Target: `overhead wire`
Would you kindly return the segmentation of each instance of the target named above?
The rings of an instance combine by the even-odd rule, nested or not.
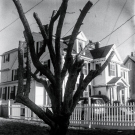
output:
[[[112,30],[113,31],[116,26],[117,23],[120,17],[125,6],[127,2],[127,0],[126,0],[118,16]],[[111,33],[109,37],[106,45],[107,45],[111,37],[112,33]]]
[[[73,25],[63,36],[64,38],[65,34],[66,36],[68,32],[72,30],[75,25]],[[92,9],[100,0],[97,0],[91,8]],[[90,13],[89,11],[88,13]]]
[[[100,42],[107,38],[109,36],[120,28],[124,25],[134,17],[135,17],[135,15],[134,15],[131,17],[122,24],[109,34],[103,38],[98,42]]]
[[[10,26],[18,20],[21,19],[19,17],[12,22],[0,30],[0,32],[1,32]],[[29,12],[31,10],[37,6],[42,2],[43,2],[43,0],[41,1],[32,7],[23,14],[25,14]]]
[[[135,31],[133,34],[121,43],[117,46],[116,47],[115,49],[121,46],[122,45],[132,37],[135,35]]]

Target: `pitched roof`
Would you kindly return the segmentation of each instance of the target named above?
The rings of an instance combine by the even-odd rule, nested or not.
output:
[[[129,55],[125,58],[124,63],[125,64],[130,58],[134,63],[135,61],[135,56],[131,56]]]
[[[135,62],[135,56],[129,56],[129,58]]]
[[[62,38],[64,40],[70,39],[71,35],[67,36]]]
[[[122,77],[115,77],[111,79],[107,84],[114,84]]]
[[[121,67],[128,69],[129,69],[129,68],[122,64],[121,63]]]
[[[61,38],[64,40],[70,39],[71,35],[68,35],[68,36]],[[81,32],[82,31],[78,32],[77,36],[80,32]]]
[[[16,48],[5,52],[2,54],[1,55],[1,56],[6,54],[11,53],[19,50],[17,49],[19,48]]]
[[[112,47],[114,45],[109,45],[107,46],[106,46],[92,50],[90,50],[90,52],[92,55],[94,59],[106,57],[106,56]]]

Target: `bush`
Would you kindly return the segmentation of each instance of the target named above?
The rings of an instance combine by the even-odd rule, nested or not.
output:
[[[116,100],[117,101],[113,101],[113,105],[120,105],[120,101]]]

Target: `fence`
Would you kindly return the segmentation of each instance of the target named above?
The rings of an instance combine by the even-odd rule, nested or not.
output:
[[[19,105],[14,104],[12,105],[10,105],[8,109],[8,114],[9,118],[20,119],[31,120],[38,121],[42,121],[35,113],[31,111],[28,107],[24,106],[17,104]],[[46,108],[51,108],[48,106],[40,106],[42,110],[46,111]]]
[[[135,104],[121,105],[116,104],[114,105],[97,105],[99,106],[93,105],[89,106],[87,105],[81,106],[77,106],[74,111],[70,119],[71,126],[72,125],[76,125],[85,126],[91,128],[101,128],[118,129],[134,129],[135,123]]]
[[[77,106],[72,114],[72,115],[70,118],[70,125],[75,126],[80,126],[92,128],[99,128],[118,129],[134,129],[135,123],[135,104],[121,105],[116,104],[114,105],[90,105],[92,106],[84,105],[85,106],[77,105]],[[24,106],[18,105],[10,105],[9,108],[9,117],[12,118],[24,119],[31,120],[41,121],[30,109]],[[48,106],[43,106],[45,107],[40,107],[45,111],[47,107]]]

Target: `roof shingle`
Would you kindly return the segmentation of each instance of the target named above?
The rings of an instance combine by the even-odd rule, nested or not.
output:
[[[94,59],[106,57],[106,56],[112,47],[114,45],[109,45],[107,46],[106,46],[92,50],[90,50],[90,52],[92,55]]]

